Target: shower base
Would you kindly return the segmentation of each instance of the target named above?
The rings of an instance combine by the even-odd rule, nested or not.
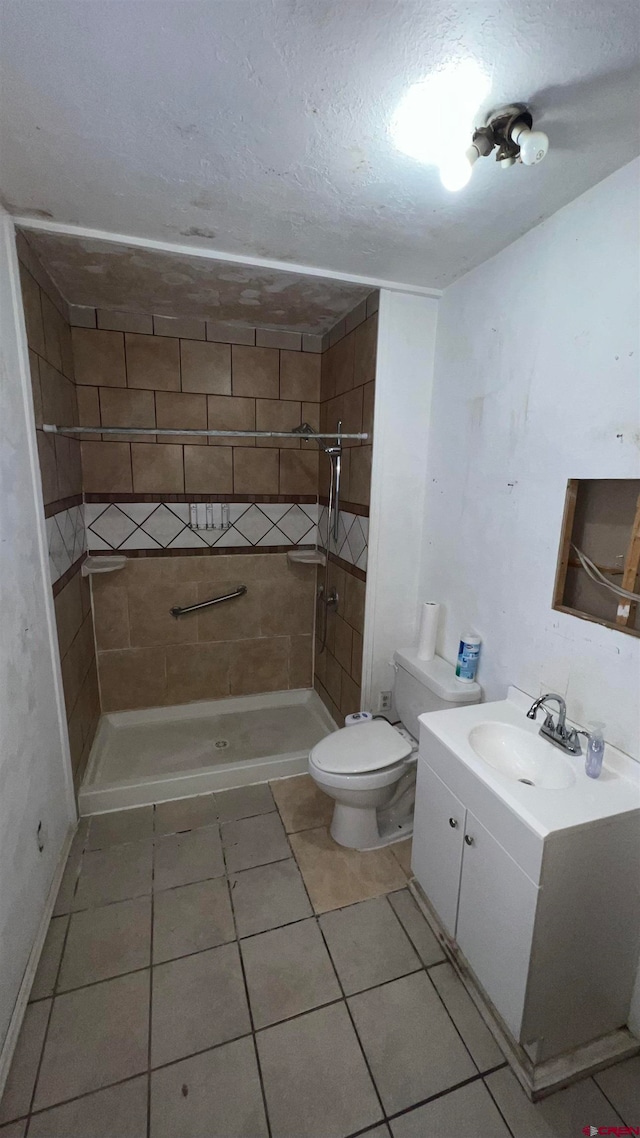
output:
[[[105,714],[101,718],[78,799],[80,815],[85,815],[143,805],[251,784],[305,772],[309,749],[337,727],[315,691],[304,689],[136,711]]]

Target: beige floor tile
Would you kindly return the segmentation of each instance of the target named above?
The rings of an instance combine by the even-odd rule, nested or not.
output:
[[[16,1122],[0,1127],[0,1138],[24,1138],[25,1133],[26,1131],[27,1119],[23,1119]]]
[[[154,964],[215,947],[233,940],[235,935],[233,916],[226,879],[221,877],[158,892],[154,901],[154,927],[153,948]]]
[[[312,916],[312,912],[302,878],[294,860],[290,859],[244,871],[230,878],[231,893],[239,937],[249,936]]]
[[[151,1078],[151,1138],[199,1138],[219,1136],[226,1138],[267,1138],[268,1133],[253,1042],[251,1038],[243,1038],[153,1072]]]
[[[510,1138],[510,1133],[492,1099],[483,1084],[479,1081],[407,1113],[391,1123],[393,1138],[448,1138],[448,1136],[463,1135],[467,1138]]]
[[[38,1114],[32,1117],[29,1130],[30,1138],[114,1138],[146,1138],[147,1128],[147,1076],[141,1076],[116,1086],[107,1088]]]
[[[381,1121],[382,1112],[347,1011],[343,1004],[335,1004],[259,1032],[256,1037],[273,1138],[339,1138]]]
[[[484,1072],[504,1062],[505,1058],[479,1013],[474,1003],[450,964],[444,963],[429,971],[429,977],[438,992],[480,1071]]]
[[[528,1099],[514,1075],[507,1067],[486,1077],[486,1084],[495,1099],[515,1138],[566,1138],[570,1135],[580,1135],[586,1125],[592,1124],[599,1127],[622,1126],[622,1121],[592,1079],[586,1079],[534,1104]]]
[[[30,994],[31,1001],[52,995],[63,949],[65,936],[70,917],[66,915],[52,918],[49,927]]]
[[[71,919],[57,989],[63,991],[104,980],[142,968],[148,968],[150,964],[151,922],[151,897],[141,897],[74,914]]]
[[[330,825],[332,816],[334,801],[321,791],[308,774],[271,782],[270,786],[285,827],[288,833]]]
[[[153,836],[153,805],[138,808],[107,813],[91,817],[87,848],[91,850],[102,849],[113,845],[148,839]]]
[[[221,833],[228,872],[237,872],[257,866],[289,858],[291,853],[285,832],[277,812],[267,814],[222,824]]]
[[[244,787],[240,787],[216,793],[215,798],[218,819],[221,823],[238,820],[268,813],[276,809],[268,783],[263,783]]]
[[[389,894],[388,900],[419,955],[424,965],[428,967],[446,959],[445,953],[408,890],[406,889]]]
[[[152,842],[140,842],[113,846],[105,849],[85,852],[77,890],[71,906],[73,911],[101,906],[113,902],[151,893],[152,855]]]
[[[152,1028],[151,1060],[153,1066],[158,1066],[249,1033],[251,1027],[237,943],[223,946],[156,966],[153,971]]]
[[[396,858],[406,874],[407,878],[411,878],[413,875],[411,867],[412,843],[412,837],[392,844],[390,848]]]
[[[355,1025],[387,1114],[392,1114],[416,1104],[478,1074],[476,1068],[426,974],[422,971],[351,997],[348,1001]]]
[[[34,1100],[35,1109],[45,1108],[143,1072],[148,1067],[149,973],[143,971],[63,994],[55,999]]]
[[[224,874],[224,863],[218,826],[210,826],[188,832],[161,837],[156,843],[155,854],[154,887],[156,891],[197,881],[217,877]]]
[[[156,805],[155,814],[155,831],[157,835],[163,835],[187,831],[216,823],[217,817],[215,798],[213,794],[199,796],[160,803]]]
[[[328,953],[316,921],[309,919],[243,940],[241,947],[254,1024],[259,1028],[291,1017],[341,997],[341,991]]]
[[[384,896],[324,914],[320,919],[320,924],[345,993],[349,995],[402,976],[420,968],[421,963],[394,912]]]
[[[0,1123],[8,1122],[28,1113],[51,1007],[51,1000],[42,1000],[27,1007],[2,1098],[0,1102]]]
[[[388,847],[370,851],[351,850],[336,844],[326,829],[319,828],[290,835],[290,840],[294,853],[316,912],[321,913],[402,888],[406,879],[403,871]]]
[[[596,1082],[629,1127],[640,1124],[640,1056],[636,1056],[600,1072],[594,1077]]]

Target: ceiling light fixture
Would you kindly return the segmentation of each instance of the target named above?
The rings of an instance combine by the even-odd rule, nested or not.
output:
[[[469,182],[474,164],[481,157],[486,157],[494,152],[503,169],[512,166],[517,162],[530,166],[541,162],[548,152],[549,140],[544,132],[533,129],[533,119],[528,106],[523,103],[510,104],[490,113],[484,126],[473,130],[473,122],[479,107],[489,90],[489,79],[474,61],[467,60],[432,76],[411,87],[399,106],[392,124],[392,133],[396,146],[405,153],[424,163],[438,166],[443,187],[453,192],[460,190]],[[468,145],[469,134],[473,141]]]
[[[473,59],[464,59],[450,64],[414,85],[409,89],[399,105],[391,125],[391,132],[396,148],[421,163],[438,166],[443,184],[451,191],[461,189],[471,177],[471,163],[465,156],[479,109],[488,95],[491,86],[489,77]]]

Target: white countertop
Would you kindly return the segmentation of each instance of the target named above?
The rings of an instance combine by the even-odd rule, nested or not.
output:
[[[585,755],[574,756],[558,751],[575,769],[576,779],[574,784],[566,788],[552,789],[525,785],[502,774],[477,755],[468,740],[470,730],[480,723],[495,722],[510,724],[535,735],[539,732],[542,720],[534,721],[527,719],[526,714],[533,701],[531,697],[515,688],[510,688],[506,700],[423,714],[419,717],[421,725],[433,734],[441,742],[539,836],[543,838],[552,832],[591,823],[640,808],[640,764],[606,743],[602,773],[597,780],[587,777],[584,767]],[[570,726],[581,726],[568,720]],[[557,750],[549,743],[551,751]]]

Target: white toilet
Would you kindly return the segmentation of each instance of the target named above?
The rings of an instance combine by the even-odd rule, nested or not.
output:
[[[309,773],[318,786],[336,801],[330,831],[336,842],[346,847],[363,850],[377,848],[410,836],[412,832],[419,727],[418,716],[423,713],[479,702],[482,688],[477,684],[462,683],[456,678],[454,667],[439,657],[426,662],[410,652],[394,653],[395,675],[393,700],[402,723],[394,727],[383,718],[341,729],[327,736],[310,751]]]

